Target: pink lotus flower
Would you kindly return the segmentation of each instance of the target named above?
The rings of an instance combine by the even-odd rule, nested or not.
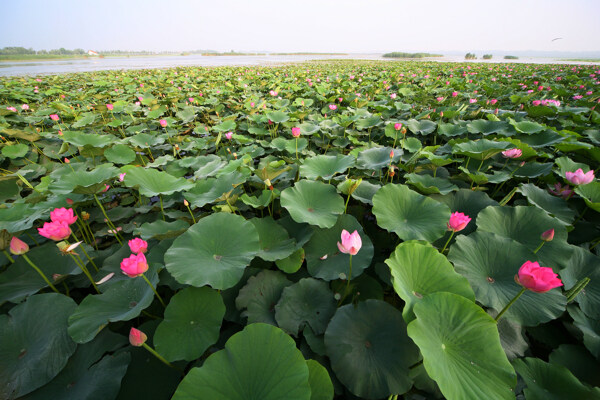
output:
[[[394,129],[396,130],[400,130],[402,127],[402,123],[395,123],[394,125]]]
[[[477,101],[477,99],[471,98],[469,99],[469,103],[473,104],[471,103],[476,103]]]
[[[576,95],[572,97],[574,98],[572,99],[577,100],[581,99],[584,97],[581,95]]]
[[[561,196],[566,199],[570,197],[571,196],[573,192],[570,188],[568,184],[563,187],[560,183],[555,183],[554,186],[554,190],[550,189],[549,188],[549,192],[555,195],[560,196]]]
[[[586,173],[580,168],[573,172],[569,172],[569,171],[565,173],[567,180],[571,183],[575,185],[580,185],[587,184],[593,181],[595,177],[593,169]]]
[[[491,99],[490,102],[491,105],[495,105],[497,103],[497,99]]]
[[[334,104],[330,104],[329,107],[330,111],[331,109],[332,111],[337,109],[337,106]]]
[[[113,104],[106,104],[107,109],[112,111],[114,108]]]
[[[552,241],[554,237],[554,233],[555,233],[554,229],[549,229],[541,234],[541,239],[546,242]]]
[[[18,111],[17,110],[16,108],[11,106],[12,107],[6,107],[7,110],[14,112]]]
[[[343,102],[343,98],[339,97],[341,98],[338,98],[338,100],[341,104]]]
[[[59,116],[56,114],[52,114],[48,116],[52,119],[50,120],[57,121],[59,120]]]
[[[435,99],[439,102],[442,102],[444,99],[444,97],[438,97]]]
[[[449,231],[457,232],[463,230],[468,224],[471,220],[471,218],[463,213],[457,212],[451,214],[448,224],[447,225]]]
[[[51,222],[63,222],[69,225],[75,223],[78,217],[74,215],[73,209],[67,209],[63,207],[61,208],[57,208],[50,212]]]
[[[128,241],[128,244],[131,251],[136,254],[143,253],[147,252],[148,243],[144,240],[139,238],[135,238]]]
[[[148,270],[148,265],[145,257],[143,253],[138,254],[133,254],[129,257],[122,260],[120,267],[123,273],[129,277],[134,278],[140,276]]]
[[[253,102],[252,103],[251,101],[250,106],[252,109],[255,105],[255,103]]]
[[[562,282],[550,267],[542,267],[536,262],[526,261],[520,268],[515,279],[516,282],[525,288],[538,293],[543,293],[557,287],[563,286]]]
[[[533,106],[539,106],[541,103],[541,101],[539,100],[533,100],[532,103]]]
[[[147,339],[147,335],[141,331],[137,329],[132,327],[129,334],[129,340],[131,345],[136,347],[140,347],[145,343]]]
[[[168,124],[166,120],[165,119],[161,119],[160,118],[159,123],[163,128],[167,127]]]
[[[189,97],[188,100],[191,104],[192,103],[194,102],[194,98],[193,97]]]
[[[351,235],[347,230],[342,230],[341,235],[341,243],[337,242],[338,249],[345,254],[356,255],[362,246],[362,240],[356,229]]]
[[[122,182],[123,182],[126,175],[126,173],[122,173],[120,174],[119,175],[119,181]]]
[[[15,255],[21,255],[26,253],[29,251],[29,247],[26,243],[14,236],[13,236],[10,243],[10,252]]]
[[[66,222],[45,222],[42,228],[38,228],[38,233],[42,236],[50,239],[55,241],[59,241],[63,240],[67,238],[71,235],[71,230],[69,226]]]
[[[229,140],[233,139],[232,138],[233,133],[231,132],[227,132],[225,135],[225,137]]]
[[[23,104],[21,107],[21,109],[25,111],[28,110],[30,109],[28,108],[30,108],[28,104]]]
[[[293,127],[292,130],[292,136],[296,138],[300,137],[301,133],[301,129],[298,127]]]
[[[458,94],[459,93],[455,91],[451,93],[452,97],[456,97]]]
[[[515,149],[510,149],[506,150],[501,153],[504,158],[517,158],[521,157],[523,151],[517,148],[513,148]]]
[[[390,96],[391,99],[394,99],[398,96],[397,95],[396,93],[392,93]]]

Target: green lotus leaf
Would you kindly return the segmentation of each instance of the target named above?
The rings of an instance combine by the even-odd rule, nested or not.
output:
[[[582,310],[578,307],[569,305],[567,309],[569,315],[573,318],[575,326],[580,330],[583,335],[583,342],[586,347],[595,358],[600,358],[600,319],[593,319],[586,316]]]
[[[248,324],[259,322],[270,324],[276,326],[275,315],[275,306],[279,300],[282,292],[284,288],[292,284],[281,272],[277,271],[263,270],[256,275],[249,278],[245,286],[239,290],[239,294],[235,300],[236,307],[240,310],[246,309],[242,315],[247,317]]]
[[[552,195],[546,191],[532,184],[523,184],[519,187],[518,191],[524,195],[530,203],[547,212],[550,216],[555,217],[565,225],[570,225],[573,221],[575,217],[575,211],[568,207],[567,203],[562,199]]]
[[[132,150],[129,146],[122,144],[118,144],[109,148],[104,151],[104,155],[108,161],[117,164],[128,164],[134,161],[136,157],[135,151]]]
[[[527,399],[536,400],[554,400],[575,399],[600,399],[600,388],[591,388],[582,384],[565,366],[548,363],[536,358],[526,358],[513,361],[514,368],[524,380],[527,386],[523,391]]]
[[[188,190],[193,187],[194,184],[183,178],[177,178],[166,172],[160,171],[153,169],[148,169],[140,167],[128,169],[123,183],[128,187],[133,187],[138,188],[140,194],[149,197],[156,196],[161,194],[168,195],[178,192]]]
[[[411,190],[406,185],[388,184],[377,191],[373,197],[373,213],[377,218],[377,222],[379,226],[389,231],[394,232],[403,240],[426,240],[431,242],[443,236],[447,229],[446,225],[450,217],[450,209],[444,204],[421,195]]]
[[[216,343],[219,337],[221,325],[225,312],[225,306],[219,292],[207,287],[198,288],[189,287],[180,291],[171,298],[165,310],[164,319],[158,326],[153,339],[157,352],[169,361],[182,360],[191,361],[201,357],[208,347]]]
[[[307,223],[318,226],[322,228],[329,228],[335,225],[338,215],[344,213],[344,201],[342,197],[336,193],[335,188],[331,185],[316,181],[304,180],[300,180],[292,187],[286,189],[281,192],[281,206],[287,209],[294,221],[301,223]]]
[[[318,361],[312,360],[307,360],[306,362],[309,369],[309,383],[311,390],[311,395],[310,400],[333,400],[334,394],[334,389],[329,373],[326,368],[321,365]]]
[[[368,170],[378,170],[389,167],[392,164],[398,163],[402,154],[400,150],[389,147],[374,148],[376,147],[359,152],[357,160],[357,168]],[[393,149],[395,155],[390,159],[390,153]]]
[[[259,235],[259,242],[261,251],[256,255],[266,261],[274,261],[286,258],[296,251],[296,243],[294,239],[290,239],[286,230],[272,219],[273,218],[269,216],[262,218],[253,218],[250,221],[255,227]]]
[[[229,120],[227,120],[218,125],[212,127],[211,130],[217,132],[221,132],[221,133],[235,130],[237,125],[235,121]]]
[[[534,251],[541,243],[541,234],[550,229],[554,229],[554,237],[552,241],[545,243],[536,255],[547,267],[564,267],[570,258],[572,249],[567,243],[567,231],[564,225],[558,219],[550,217],[545,211],[533,206],[518,206],[514,207],[500,206],[490,206],[480,212],[477,221],[477,226],[480,231],[492,232],[504,237],[512,239],[526,246],[529,250]]]
[[[102,134],[86,133],[74,131],[63,131],[62,137],[63,141],[80,147],[89,146],[99,148],[103,148],[108,146],[116,141],[118,139],[116,137],[110,134]]]
[[[600,182],[595,181],[588,184],[580,185],[575,188],[575,192],[581,196],[584,200],[587,206],[600,213]]]
[[[580,247],[573,246],[573,251],[565,268],[559,272],[565,286],[565,290],[569,290],[580,280],[586,278],[590,278],[590,282],[585,287],[575,298],[584,313],[594,319],[600,319],[600,267],[600,258],[592,253]]]
[[[374,251],[373,245],[369,237],[365,234],[361,225],[352,215],[345,214],[338,217],[336,224],[333,227],[324,229],[320,228],[314,228],[314,233],[304,248],[306,256],[307,266],[309,273],[314,277],[328,281],[339,279],[342,274],[347,278],[349,273],[350,254],[341,253],[336,244],[341,241],[341,235],[343,229],[351,233],[356,230],[360,236],[362,241],[362,246],[360,250],[356,255],[352,256],[352,274],[351,278],[355,278],[361,275],[364,270],[370,266],[373,257]]]
[[[508,125],[505,121],[492,121],[480,119],[469,122],[466,126],[469,133],[475,134],[480,133],[484,135],[488,135],[494,133],[502,133],[507,129]]]
[[[309,369],[307,364],[292,338],[279,329],[270,325],[258,323],[246,326],[244,330],[232,336],[227,342],[224,349],[209,356],[200,368],[194,368],[186,375],[173,396],[173,400],[247,400],[251,399],[270,400],[311,400],[311,389],[309,385]]]
[[[277,137],[270,142],[269,146],[276,149],[280,151],[285,151],[290,154],[295,154],[297,147],[298,152],[302,152],[308,145],[308,140],[304,138],[294,139],[286,139],[282,137]]]
[[[451,137],[463,135],[467,132],[467,127],[457,124],[451,123],[447,123],[439,122],[437,133],[440,135]]]
[[[409,367],[419,360],[419,351],[407,335],[406,326],[399,311],[389,304],[383,301],[369,299],[355,305],[349,304],[338,309],[328,326],[324,337],[327,355],[331,361],[331,366],[337,377],[353,394],[361,398],[378,399],[394,394],[403,394],[412,387],[412,381],[409,376]]]
[[[508,142],[498,142],[485,139],[478,139],[462,143],[456,144],[452,147],[453,154],[465,155],[477,160],[485,160],[509,148],[513,147],[515,146]]]
[[[89,172],[84,170],[76,169],[65,174],[58,179],[49,184],[49,190],[55,194],[69,194],[73,193],[86,194],[95,194],[100,192],[105,189],[106,182],[115,178],[119,174],[119,170],[110,163],[106,163],[98,166]]]
[[[126,337],[107,331],[102,331],[93,342],[78,346],[75,352],[65,367],[50,383],[21,398],[25,400],[45,400],[50,399],[73,400],[100,400],[116,398],[121,386],[121,381],[127,370],[131,357],[127,352],[116,355],[109,354],[103,355],[108,352],[112,353],[127,343]]]
[[[408,183],[416,187],[421,193],[428,194],[432,194],[436,193],[447,194],[453,191],[459,190],[458,186],[451,183],[450,180],[444,178],[429,176],[431,175],[423,175],[412,173],[410,174],[406,174],[405,177]]]
[[[192,207],[202,207],[207,204],[215,202],[225,194],[233,191],[235,187],[242,183],[246,180],[242,173],[236,171],[236,172],[219,176],[218,178],[209,178],[201,180],[195,183],[193,187],[184,193],[184,197],[189,201]]]
[[[5,145],[2,149],[2,155],[9,158],[14,159],[18,158],[23,157],[27,154],[29,150],[29,146],[25,144],[19,143],[20,144],[9,145]]]
[[[23,231],[32,227],[34,222],[38,219],[44,218],[49,214],[50,208],[44,208],[40,207],[39,209],[32,208],[31,205],[23,203],[13,203],[11,207],[4,208],[0,208],[0,230],[6,230],[10,233]]]
[[[110,322],[121,321],[128,321],[136,317],[153,302],[154,293],[147,283],[141,277],[120,281],[110,286],[104,293],[97,295],[87,295],[69,317],[68,333],[76,343],[88,343]],[[147,271],[146,276],[155,287],[158,282],[158,277],[155,272],[150,275]]]
[[[77,128],[92,124],[95,120],[96,118],[96,114],[90,112],[88,113],[84,113],[78,118],[76,122],[71,125],[72,127]]]
[[[528,162],[524,166],[515,168],[513,175],[519,177],[536,178],[535,177],[548,175],[551,172],[553,164],[551,163],[546,163]]]
[[[189,224],[185,221],[179,220],[168,222],[162,220],[158,220],[150,223],[144,223],[139,227],[134,230],[134,234],[140,236],[143,240],[153,239],[162,240],[179,236],[189,228]]]
[[[587,349],[581,345],[569,344],[561,344],[559,347],[553,350],[549,357],[549,363],[556,365],[561,365],[567,367],[571,373],[584,383],[594,386],[600,386],[600,378],[596,372],[596,371],[600,370],[600,362],[593,357]]]
[[[302,123],[297,126],[301,129],[301,134],[304,135],[311,135],[319,131],[320,130],[320,126],[312,123],[306,122]],[[312,102],[312,99],[306,99],[308,100]]]
[[[472,218],[472,221],[460,232],[465,235],[475,231],[477,216],[480,211],[491,205],[499,205],[496,201],[490,198],[489,195],[484,192],[465,189],[459,189],[458,191],[450,193],[446,195],[432,195],[431,198],[448,205],[448,206],[452,212],[461,212]]]
[[[50,293],[31,296],[24,302],[14,307],[6,314],[0,315],[0,397],[6,399],[19,398],[41,387],[51,381],[66,365],[70,356],[75,352],[76,346],[67,333],[67,319],[76,307],[76,303],[70,298],[61,294]]]
[[[437,250],[431,246],[416,242],[404,242],[397,246],[395,251],[385,262],[391,270],[393,287],[399,297],[403,299],[406,304],[403,310],[403,317],[408,323],[414,319],[413,306],[430,293],[445,292],[457,294],[475,302],[475,295],[466,278],[455,272],[451,263]]]
[[[334,175],[345,172],[346,170],[354,165],[355,161],[353,157],[340,155],[319,155],[306,159],[304,163],[300,168],[300,175],[309,179],[314,179],[321,178],[326,180],[331,179]]]
[[[275,111],[266,114],[266,117],[274,123],[278,124],[281,123],[288,121],[290,117],[285,112],[279,111]]]
[[[436,382],[445,397],[451,399],[479,399],[488,398],[514,400],[515,396],[513,389],[517,383],[516,375],[501,346],[497,328],[495,321],[473,302],[461,296],[450,293],[439,292],[428,295],[413,308],[417,318],[408,325],[407,334],[418,346],[423,357],[423,363],[428,375]]]
[[[128,138],[129,143],[137,147],[144,148],[150,148],[154,146],[162,144],[165,142],[165,138],[157,136],[144,133],[139,133],[135,135]]]
[[[474,291],[478,302],[499,312],[518,294],[522,287],[516,283],[514,279],[523,263],[527,261],[536,261],[536,255],[516,241],[488,232],[478,231],[467,236],[460,235],[449,251],[449,259],[454,265],[457,272],[466,277]],[[543,294],[527,291],[509,308],[504,317],[512,319],[524,326],[534,326],[555,319],[565,311],[566,297],[562,294],[560,289],[557,288]],[[543,262],[542,266],[547,267]]]
[[[378,116],[374,115],[372,116],[368,116],[370,117],[360,119],[355,122],[355,125],[358,130],[370,129],[376,126],[381,124],[383,122],[381,118]]]
[[[406,122],[406,125],[411,132],[417,135],[428,135],[434,132],[437,126],[435,122],[428,120],[419,120],[411,119]]]
[[[193,157],[194,163],[187,167],[194,169],[194,176],[198,179],[203,179],[212,176],[216,175],[218,171],[226,165],[227,165],[226,161],[221,160],[219,156],[213,155],[209,155],[205,156]]]
[[[283,259],[278,260],[275,262],[277,267],[282,271],[289,274],[297,272],[301,267],[305,259],[305,252],[303,248],[299,248],[293,253],[289,256]]]
[[[525,121],[515,122],[510,119],[510,123],[518,132],[528,134],[534,134],[542,131],[546,129],[546,127],[538,123],[531,121],[523,120]]]
[[[325,332],[325,329],[331,318],[336,311],[336,301],[333,293],[326,282],[312,278],[305,278],[290,286],[285,287],[278,302],[275,306],[275,319],[279,327],[288,333],[296,336],[306,325],[311,327],[311,329],[315,334],[319,335]]]
[[[234,286],[241,278],[245,268],[260,250],[258,233],[253,224],[240,216],[226,213],[216,213],[203,218],[176,239],[165,255],[165,266],[170,273],[178,282],[199,287],[209,285],[214,288],[223,290]]]

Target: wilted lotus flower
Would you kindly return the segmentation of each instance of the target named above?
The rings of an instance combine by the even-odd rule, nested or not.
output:
[[[568,170],[565,174],[568,181],[575,185],[580,185],[587,184],[593,181],[595,177],[593,169],[586,173],[580,168],[573,172],[569,172]]]
[[[448,224],[447,225],[449,231],[457,232],[463,230],[468,224],[471,220],[471,218],[463,213],[457,212],[451,214]]]
[[[510,149],[506,150],[501,153],[504,158],[517,158],[521,157],[523,151],[517,148],[513,148],[515,149]]]
[[[347,230],[342,230],[341,237],[341,243],[337,242],[338,249],[345,254],[356,255],[362,246],[362,240],[356,229],[351,235]]]

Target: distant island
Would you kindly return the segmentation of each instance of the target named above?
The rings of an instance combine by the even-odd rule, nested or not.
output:
[[[383,57],[390,58],[407,58],[412,59],[417,58],[438,57],[443,57],[443,55],[439,54],[424,53],[420,52],[416,53],[400,52],[389,52],[391,53],[387,53],[383,54]]]

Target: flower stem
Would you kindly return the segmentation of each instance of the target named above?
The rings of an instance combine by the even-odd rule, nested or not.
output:
[[[505,306],[495,318],[496,323],[501,317],[512,305],[527,289],[524,286],[519,293]]]
[[[101,294],[93,278],[84,264],[80,263],[80,261],[72,254],[70,254],[73,259],[78,266],[83,272],[90,281],[97,292],[99,294]]]
[[[15,262],[14,260],[6,250],[2,250],[2,251],[11,264]]]
[[[539,245],[533,252],[535,254],[539,251],[546,242],[544,241],[542,241]]]
[[[441,253],[443,254],[446,248],[450,242],[455,232],[453,229],[451,232],[451,234],[444,246],[440,252]]]
[[[163,203],[162,195],[159,194],[160,204],[160,205],[162,216],[163,221],[167,220],[165,218]]]
[[[22,256],[31,267],[35,269],[37,273],[41,276],[49,287],[55,292],[60,294],[60,293],[56,288],[48,279],[38,267],[28,258],[26,254],[22,254]]]
[[[346,296],[349,292],[350,288],[350,282],[352,275],[352,254],[350,254],[349,261],[349,273],[347,279],[346,292]]]
[[[98,268],[92,259],[88,254],[82,244],[80,247],[86,257],[90,262],[96,271],[97,273],[99,270]],[[79,242],[78,238],[72,230],[71,229],[71,233],[76,242]]]
[[[141,275],[146,282],[150,287],[154,293],[157,297],[160,302],[163,306],[165,309],[166,307],[166,306],[163,300],[156,290],[155,288],[145,275],[142,272],[142,275]]]
[[[196,224],[197,221],[196,220],[190,207],[189,206],[188,204],[187,206],[186,206],[190,214],[194,224]]]
[[[117,231],[115,226],[110,219],[107,214],[104,208],[98,198],[96,194],[94,194],[94,197],[102,212],[107,221],[107,223],[112,230],[113,230],[115,237],[121,246],[124,244],[121,240],[120,236]]]
[[[347,197],[347,199],[345,203],[345,207],[344,214],[348,213],[347,212],[347,208],[348,204],[351,194],[349,193]]]
[[[145,343],[143,343],[142,346],[143,347],[152,354],[158,359],[166,365],[171,368],[178,370],[183,373],[184,372],[170,363],[159,354],[152,348],[148,345]]]

